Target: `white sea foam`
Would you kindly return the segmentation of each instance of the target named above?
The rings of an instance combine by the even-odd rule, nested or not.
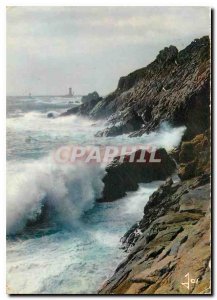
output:
[[[140,137],[130,138],[126,135],[114,137],[95,138],[93,134],[104,128],[104,123],[73,116],[62,118],[50,119],[46,117],[48,111],[58,109],[50,107],[44,112],[37,111],[26,112],[26,104],[18,106],[18,100],[13,104],[25,109],[17,115],[12,111],[12,118],[7,119],[8,139],[8,153],[11,153],[7,166],[7,233],[12,234],[21,232],[28,220],[34,220],[41,212],[43,200],[46,196],[54,206],[58,220],[62,226],[62,230],[49,235],[39,236],[30,236],[26,239],[7,239],[7,283],[9,292],[24,293],[96,293],[97,289],[102,283],[114,270],[125,254],[118,249],[120,237],[137,221],[142,217],[144,207],[150,194],[157,188],[158,183],[144,184],[136,193],[129,193],[126,197],[112,203],[105,203],[94,205],[95,199],[99,197],[103,187],[102,179],[104,175],[104,168],[98,165],[59,165],[55,164],[51,155],[41,156],[67,143],[71,143],[91,145],[95,144],[106,145],[149,144],[168,149],[178,145],[185,127],[173,128],[167,124],[163,124],[157,132]],[[46,108],[49,102],[47,98],[37,102],[41,110],[44,101]],[[57,104],[61,106],[62,99],[59,99]],[[69,231],[65,229],[70,227],[74,230]]]
[[[79,218],[83,212],[92,207],[95,200],[99,195],[103,188],[102,180],[105,166],[82,164],[61,166],[55,163],[51,155],[37,160],[29,160],[21,162],[13,161],[8,161],[7,200],[7,233],[15,233],[21,231],[25,226],[28,220],[34,220],[40,215],[45,197],[50,201],[55,208],[62,223],[69,224],[73,224],[75,219]],[[72,116],[64,118],[52,119],[47,119],[44,114],[37,112],[29,112],[18,118],[12,118],[8,119],[8,128],[13,129],[14,131],[23,133],[25,130],[29,132],[37,132],[35,136],[40,142],[41,134],[54,132],[57,135],[68,134],[71,132],[77,142],[87,143],[93,143],[93,139],[94,133],[98,130],[102,123],[97,124],[96,128],[89,125],[93,122],[87,119]],[[102,144],[133,144],[137,143],[166,148],[168,150],[179,144],[182,135],[186,127],[172,128],[165,122],[158,131],[139,137],[130,138],[126,135],[109,138],[95,139]]]
[[[120,238],[134,223],[140,219],[143,213],[143,208],[148,200],[149,196],[156,188],[159,183],[154,183],[141,185],[138,191],[134,193],[129,193],[126,197],[112,203],[105,203],[99,204],[89,216],[85,215],[84,218],[86,222],[80,223],[78,228],[72,232],[62,231],[51,235],[47,235],[36,239],[30,239],[10,244],[8,247],[8,258],[7,269],[8,287],[15,293],[96,293],[97,289],[102,285],[103,281],[111,276],[117,266],[126,255],[119,247]]]
[[[40,160],[26,163],[9,163],[8,166],[7,195],[7,234],[16,233],[22,230],[25,226],[28,220],[35,220],[37,216],[41,213],[43,199],[46,197],[55,210],[59,221],[66,225],[73,225],[78,218],[87,210],[91,208],[94,204],[95,199],[100,197],[103,187],[102,177],[105,171],[98,165],[91,165],[87,166],[82,164],[70,166],[64,166],[58,165],[53,162],[52,157],[48,157]]]
[[[109,140],[115,144],[135,144],[144,144],[145,146],[149,145],[153,147],[160,148],[164,148],[169,151],[173,148],[178,146],[183,135],[187,127],[183,126],[177,127],[173,127],[167,122],[163,122],[158,130],[154,131],[149,134],[146,134],[146,133],[141,136],[135,137],[130,137],[129,139],[129,135],[125,134],[111,138],[111,137],[107,138],[107,140]]]

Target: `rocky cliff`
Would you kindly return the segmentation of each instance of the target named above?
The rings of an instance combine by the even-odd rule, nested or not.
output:
[[[179,168],[180,181],[174,183],[170,177],[158,190],[151,195],[148,202],[144,208],[144,215],[142,219],[131,227],[121,239],[123,250],[127,252],[128,256],[117,268],[113,276],[107,281],[104,284],[99,291],[100,294],[207,294],[211,293],[211,208],[210,181],[210,144],[207,133],[203,135],[198,135],[188,143],[192,149],[186,152],[186,142],[182,142],[178,156],[178,160],[182,162]],[[195,166],[190,168],[190,172],[187,167],[193,161]]]
[[[167,121],[174,126],[185,125],[187,128],[186,135],[189,139],[196,134],[203,132],[209,122],[209,103],[210,81],[210,66],[209,60],[210,50],[208,37],[204,37],[196,40],[179,53],[175,46],[171,46],[162,50],[153,62],[143,69],[138,70],[119,80],[118,86],[116,91],[101,101],[89,114],[95,118],[108,117],[108,127],[103,133],[106,135],[116,135],[124,133],[133,133],[133,135],[139,135],[156,129],[163,121]]]
[[[60,117],[68,116],[74,114],[76,114],[82,116],[89,116],[89,115],[92,110],[102,99],[103,98],[99,96],[97,92],[92,92],[94,93],[90,93],[87,95],[82,97],[81,102],[82,100],[82,104],[73,108],[69,109],[61,114]]]
[[[175,182],[170,178],[151,195],[148,202],[144,208],[144,214],[142,219],[131,227],[121,239],[121,246],[127,254],[126,258],[117,268],[112,277],[105,282],[99,290],[99,294],[211,294],[211,199],[210,176],[211,171],[210,160],[210,81],[209,40],[206,36],[194,41],[190,45],[180,52],[172,46],[161,51],[154,62],[146,67],[120,79],[117,90],[102,101],[91,113],[95,117],[108,117],[108,128],[102,133],[108,135],[114,135],[127,132],[133,135],[139,135],[156,129],[163,120],[168,120],[173,126],[184,125],[188,128],[178,148],[173,150],[170,154],[176,161],[179,180]]]
[[[162,186],[150,197],[149,201],[144,210],[144,217],[139,223],[134,225],[125,235],[122,239],[124,249],[129,252],[128,256],[117,268],[114,274],[103,286],[99,291],[100,294],[209,294],[211,290],[210,283],[211,261],[210,230],[210,193],[209,176],[204,175],[184,183],[173,183],[171,179]],[[186,281],[189,285],[183,285]]]
[[[135,158],[134,162],[129,162],[129,156],[125,156],[124,162],[119,162],[119,157],[115,158],[112,163],[107,166],[106,170],[106,174],[104,178],[103,177],[104,187],[103,193],[101,199],[98,199],[98,202],[110,202],[121,198],[126,196],[126,192],[132,191],[136,191],[139,187],[139,183],[149,183],[153,181],[161,180],[165,180],[169,176],[175,172],[176,168],[176,164],[172,157],[167,153],[165,149],[158,149],[154,154],[155,158],[162,160],[160,163],[150,162],[151,152],[146,152],[145,157],[146,163],[139,163],[135,161],[140,157],[141,150],[135,151]]]
[[[97,136],[113,136],[127,133],[133,136],[139,136],[157,129],[163,121],[167,121],[173,126],[186,125],[186,131],[178,148],[165,155],[167,163],[163,165],[163,169],[154,170],[153,166],[147,171],[145,166],[126,165],[126,163],[118,164],[115,160],[107,169],[107,174],[104,179],[105,187],[103,197],[100,201],[113,201],[125,195],[126,191],[137,189],[139,182],[147,182],[161,178],[165,179],[174,172],[175,167],[171,158],[175,159],[179,181],[175,182],[170,178],[151,195],[148,202],[144,208],[144,215],[142,219],[131,227],[121,239],[123,251],[127,251],[127,257],[117,268],[111,278],[105,282],[99,290],[99,294],[207,294],[211,292],[210,280],[211,264],[211,248],[210,244],[211,230],[210,162],[210,42],[207,36],[194,40],[190,45],[180,51],[174,46],[167,47],[160,51],[155,60],[144,68],[135,71],[120,79],[116,90],[104,98],[96,99],[66,112],[65,115],[76,113],[95,119],[107,119],[107,128],[97,134]],[[150,178],[144,178],[144,174],[148,174]],[[119,190],[114,188],[118,182]]]
[[[135,71],[124,77],[121,77],[116,90],[100,101],[95,101],[90,107],[89,103],[81,108],[83,113],[94,119],[106,118],[108,126],[103,132],[99,132],[98,136],[103,134],[108,136],[119,135],[125,133],[132,133],[132,135],[141,135],[145,132],[149,132],[156,129],[162,122],[166,120],[174,126],[184,125],[187,127],[186,138],[190,139],[197,134],[202,133],[209,125],[209,104],[210,82],[210,44],[209,37],[206,36],[199,39],[196,39],[184,49],[179,52],[175,46],[167,47],[160,51],[155,60],[147,66],[141,69]],[[68,114],[77,112],[72,109]]]
[[[86,103],[91,101],[94,100],[98,100],[100,98],[98,93],[95,91],[93,92],[88,94],[84,96],[82,96],[81,101],[82,103]]]

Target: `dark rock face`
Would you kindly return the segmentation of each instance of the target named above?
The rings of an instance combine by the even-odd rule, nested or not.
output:
[[[47,114],[47,118],[54,118],[55,117],[54,113],[50,112],[48,113]]]
[[[183,180],[189,179],[210,171],[210,136],[209,131],[207,131],[203,134],[201,134],[196,136],[190,141],[182,142],[180,149],[179,156],[178,160],[180,165],[179,168],[178,173],[179,177]]]
[[[156,59],[156,61],[160,64],[166,64],[171,62],[175,62],[176,58],[177,60],[178,53],[178,49],[174,46],[171,45],[170,47],[166,47],[162,50],[159,53]]]
[[[95,91],[91,93],[90,93],[87,95],[83,96],[81,100],[83,102],[81,103],[86,103],[92,101],[92,100],[96,100],[100,98],[98,93]]]
[[[170,179],[165,182],[150,198],[144,209],[144,216],[140,222],[136,224],[126,233],[122,239],[123,247],[129,254],[125,260],[118,266],[114,274],[103,286],[99,291],[100,294],[189,294],[210,293],[210,269],[209,265],[211,257],[210,248],[210,187],[208,175],[204,175],[183,183],[175,183]],[[197,283],[190,285],[189,290],[180,283],[185,282],[185,275],[189,272],[198,279]]]
[[[165,180],[176,168],[171,156],[178,162],[178,173],[180,181],[175,183],[170,178],[151,195],[148,202],[144,208],[144,215],[142,219],[131,227],[121,239],[122,247],[128,254],[125,260],[119,265],[110,279],[106,281],[99,291],[99,294],[207,294],[211,292],[210,266],[211,255],[210,238],[211,234],[210,189],[210,138],[209,134],[210,122],[210,38],[206,36],[195,40],[180,52],[173,46],[164,48],[158,55],[155,60],[146,67],[135,71],[120,79],[116,90],[99,101],[93,100],[69,111],[65,114],[75,113],[88,116],[94,119],[107,119],[108,127],[96,136],[112,136],[128,133],[132,136],[138,136],[158,129],[163,121],[167,121],[173,126],[185,125],[187,129],[178,148],[173,150],[169,156],[163,149],[158,150],[164,155],[164,163],[155,165],[124,162],[120,164],[116,158],[107,168],[107,173],[104,179],[105,186],[103,196],[99,201],[113,201],[126,195],[126,191],[136,191],[140,182],[150,182],[154,180]],[[182,284],[186,279],[188,272],[196,281],[190,284],[188,289]]]
[[[210,135],[209,130],[210,124],[209,91],[210,73],[209,56],[209,41],[206,37],[191,43],[186,49],[178,53],[174,50],[167,56],[167,52],[161,52],[156,60],[159,60],[159,66],[154,65],[156,61],[151,64],[153,69],[158,70],[158,75],[164,73],[162,78],[170,80],[163,81],[151,86],[152,79],[143,86],[142,79],[137,82],[138,91],[140,83],[143,88],[145,101],[141,103],[138,97],[134,109],[138,108],[137,112],[143,118],[145,126],[136,132],[132,131],[134,135],[142,134],[158,127],[161,121],[169,120],[172,125],[186,125],[187,130],[179,147],[170,153],[178,164],[178,174],[181,180],[175,183],[170,178],[151,195],[148,202],[144,208],[144,215],[142,219],[131,227],[124,235],[121,240],[123,250],[128,253],[126,259],[118,266],[113,275],[99,290],[99,294],[211,294],[210,278],[211,248],[210,244],[211,228],[210,170]],[[189,289],[182,285],[188,273],[196,279],[195,283],[189,285]],[[125,91],[126,100],[128,96],[134,98],[135,89],[130,87],[129,92]],[[128,89],[124,81],[120,83],[120,88]],[[140,113],[140,103],[145,111]],[[171,79],[167,71],[171,68]],[[114,124],[115,117],[114,113],[112,120]],[[163,63],[165,68],[160,68]]]
[[[100,132],[98,136],[104,135],[109,136],[119,135],[123,133],[131,133],[134,135],[141,135],[157,129],[163,121],[168,121],[171,125],[176,126],[185,125],[187,128],[185,139],[191,139],[197,134],[203,133],[209,127],[210,99],[209,101],[210,89],[210,44],[209,37],[206,36],[195,40],[183,50],[178,52],[175,46],[166,47],[159,53],[155,60],[146,67],[135,71],[124,77],[121,77],[116,90],[98,102],[90,108],[83,108],[83,113],[94,119],[98,119],[107,118],[109,126],[104,132]],[[121,125],[117,125],[121,121]]]
[[[123,134],[131,133],[131,132],[139,130],[143,124],[144,123],[142,117],[137,114],[136,111],[128,111],[124,113],[126,114],[125,118],[125,122],[121,124],[117,125],[112,125],[114,126],[109,127],[102,131],[100,131],[95,135],[98,136],[115,136]]]
[[[211,294],[211,247],[210,243],[211,229],[211,217],[210,174],[211,170],[210,161],[210,142],[209,131],[205,131],[203,134],[197,135],[190,141],[183,141],[178,149],[174,150],[177,161],[180,164],[178,173],[181,181],[174,183],[171,177],[151,195],[144,209],[144,215],[142,219],[131,227],[121,239],[122,246],[120,247],[129,254],[124,261],[119,265],[110,279],[106,281],[99,291],[99,294]],[[185,280],[188,273],[196,279],[195,283],[190,284],[188,289],[182,284]]]
[[[68,116],[74,114],[78,114],[79,112],[79,110],[81,106],[82,105],[78,106],[77,106],[69,109],[61,114],[60,113],[60,117],[64,116]]]
[[[147,162],[145,163],[133,162],[129,162],[129,156],[126,157],[124,162],[120,163],[117,157],[106,169],[107,173],[103,180],[104,184],[103,198],[97,201],[104,202],[110,202],[121,198],[126,195],[126,192],[130,191],[134,191],[138,189],[138,183],[147,183],[156,180],[164,180],[174,172],[176,168],[176,165],[172,158],[168,155],[165,149],[158,149],[155,154],[155,158],[160,158],[162,162],[149,162],[150,157],[150,153],[147,152],[145,158]],[[141,152],[139,149],[135,154],[135,158],[139,159]]]
[[[93,97],[93,98],[82,104],[78,106],[72,108],[68,110],[60,115],[61,117],[64,116],[68,116],[74,114],[80,115],[83,116],[87,116],[89,115],[91,111],[95,106],[102,98],[100,97]]]

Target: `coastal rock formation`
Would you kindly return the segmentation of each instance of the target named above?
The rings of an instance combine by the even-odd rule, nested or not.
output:
[[[188,128],[178,148],[172,150],[170,154],[176,160],[180,181],[175,182],[170,178],[151,195],[144,209],[144,215],[142,219],[131,227],[121,239],[121,247],[127,254],[126,259],[119,264],[112,277],[105,282],[99,290],[99,294],[211,294],[211,247],[210,242],[211,230],[210,159],[210,123],[209,74],[210,70],[209,59],[209,41],[207,37],[193,42],[190,46],[178,53],[174,50],[174,54],[168,55],[163,51],[159,57],[162,64],[166,57],[165,70],[159,70],[158,77],[163,71],[169,77],[166,70],[176,64],[175,70],[169,86],[165,84],[157,86],[158,90],[146,89],[147,84],[142,87],[146,90],[145,97],[151,94],[150,101],[144,101],[144,113],[140,114],[146,122],[144,127],[137,132],[133,131],[132,135],[137,135],[154,129],[164,120],[169,120],[174,126],[183,124]],[[122,79],[119,87],[125,89],[138,79],[134,78],[130,83]],[[142,85],[143,80],[139,79],[137,85]],[[140,97],[135,105],[140,105]],[[179,73],[180,79],[175,76]],[[130,88],[128,93],[132,92],[132,88]]]
[[[211,293],[210,278],[211,254],[210,238],[211,231],[210,162],[210,39],[206,36],[195,40],[184,49],[180,51],[174,46],[167,47],[160,51],[155,60],[144,68],[139,69],[120,79],[116,90],[104,98],[85,103],[75,109],[69,110],[66,114],[76,113],[88,116],[93,119],[107,119],[107,127],[95,135],[100,136],[114,136],[128,133],[132,136],[137,136],[157,130],[162,123],[166,121],[173,126],[180,126],[185,125],[186,129],[180,145],[165,156],[166,162],[161,166],[130,164],[126,161],[120,164],[116,159],[107,168],[107,173],[104,179],[105,186],[103,196],[99,201],[112,201],[124,196],[126,192],[137,190],[139,182],[149,182],[153,180],[166,179],[175,169],[173,158],[176,162],[178,170],[179,181],[175,182],[170,178],[151,195],[144,209],[144,215],[142,219],[131,227],[121,239],[121,247],[128,254],[126,258],[117,268],[112,277],[105,282],[99,290],[99,294],[207,294]]]
[[[53,112],[49,112],[48,114],[47,112],[47,118],[54,118],[55,116]]]
[[[122,238],[123,249],[129,253],[125,260],[117,267],[113,276],[105,282],[99,292],[101,294],[205,294],[209,294],[211,289],[210,284],[210,261],[211,257],[210,248],[210,192],[209,175],[201,175],[201,176],[182,183],[175,183],[170,179],[155,192],[153,193],[144,209],[144,216],[141,221],[134,225]],[[181,284],[188,281],[188,275],[190,279],[189,286]]]
[[[189,179],[207,172],[209,172],[210,168],[210,136],[209,131],[207,131],[203,134],[201,134],[196,136],[190,141],[188,141],[182,142],[178,159],[179,164],[180,164],[178,172],[179,177],[183,180],[185,179]]]
[[[81,101],[83,103],[85,103],[90,102],[90,101],[99,99],[99,95],[95,90],[94,92],[87,94],[89,95],[82,96]]]
[[[139,163],[135,160],[139,158],[141,154],[141,150],[135,151],[135,158],[134,162],[129,162],[129,157],[131,156],[126,156],[124,162],[119,162],[119,157],[115,158],[111,164],[106,168],[106,174],[103,180],[104,184],[104,188],[102,198],[97,201],[102,202],[110,202],[121,198],[126,195],[126,192],[138,190],[139,183],[147,183],[156,180],[164,180],[173,173],[176,169],[176,165],[174,161],[167,153],[165,149],[158,149],[153,155],[156,159],[161,159],[161,162],[150,162],[150,157],[151,153],[146,152],[145,158],[146,162]]]
[[[116,90],[99,101],[93,102],[89,106],[89,102],[80,108],[69,110],[65,115],[73,113],[85,114],[94,119],[107,119],[107,128],[103,131],[98,133],[97,136],[112,136],[127,133],[134,135],[141,135],[157,129],[163,121],[168,121],[171,125],[176,126],[185,125],[187,128],[185,135],[185,139],[191,139],[197,134],[203,133],[209,126],[210,103],[209,99],[210,87],[210,44],[209,37],[206,36],[199,39],[196,39],[184,49],[179,52],[175,46],[167,47],[160,51],[155,60],[147,66],[135,71],[124,77],[121,77]]]
[[[138,70],[120,79],[116,91],[104,98],[96,108],[90,112],[90,116],[94,118],[108,118],[108,128],[102,133],[108,136],[116,134],[131,133],[135,136],[152,131],[159,127],[163,121],[168,121],[171,125],[176,126],[184,125],[187,127],[186,134],[186,138],[191,139],[195,134],[199,134],[208,128],[210,108],[209,109],[210,77],[210,66],[209,57],[210,55],[209,40],[208,36],[195,40],[183,50],[178,52],[175,46],[171,46],[162,50],[154,61],[146,67]]]
[[[98,93],[96,92],[94,92],[87,95],[88,96],[83,96],[82,99],[83,99],[82,102],[84,102],[80,105],[69,109],[65,112],[60,115],[60,117],[64,116],[68,116],[72,114],[76,114],[82,116],[88,116],[93,108],[102,100],[102,97],[99,97]]]
[[[205,131],[204,133],[197,135],[190,141],[183,141],[178,149],[175,149],[173,154],[179,164],[178,173],[181,181],[175,182],[170,178],[151,195],[144,209],[144,215],[142,219],[131,227],[122,238],[121,241],[123,250],[129,253],[125,260],[117,267],[113,276],[105,282],[99,291],[100,294],[211,294],[211,247],[210,243],[211,231],[211,205],[210,174],[211,170],[210,161],[210,136],[209,131]]]

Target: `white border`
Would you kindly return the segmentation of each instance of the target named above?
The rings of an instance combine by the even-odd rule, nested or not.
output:
[[[71,0],[73,1],[67,0],[11,0],[3,0],[1,1],[2,5],[13,6],[205,6],[214,7],[216,1],[212,0],[196,0],[198,1],[190,0],[176,0],[174,3],[174,0],[168,0],[164,1],[160,0],[133,0],[135,1],[127,0],[106,0],[102,1],[98,0]]]
[[[208,6],[215,9],[217,1],[211,0],[169,0],[165,1],[161,0],[145,0],[147,1],[139,0],[106,0],[102,1],[98,0],[45,0],[1,0],[0,3],[0,77],[0,93],[1,97],[0,116],[0,128],[1,144],[0,160],[1,164],[0,173],[1,184],[0,189],[0,199],[1,203],[0,216],[0,227],[1,231],[0,240],[0,260],[1,264],[0,275],[0,293],[1,299],[5,299],[9,297],[6,295],[5,286],[6,252],[5,230],[6,218],[5,220],[6,203],[5,199],[6,195],[6,165],[5,161],[6,153],[5,149],[6,145],[5,139],[6,109],[6,48],[5,44],[6,38],[6,6]],[[155,296],[151,296],[152,299],[168,298],[168,296],[163,297]],[[56,296],[55,299],[63,299],[65,296]],[[112,299],[122,299],[117,296],[113,296]],[[214,228],[215,242],[216,240],[216,228]],[[215,177],[214,187],[217,185],[217,181]],[[191,296],[186,296],[185,299],[191,299]],[[130,298],[139,299],[135,295]],[[30,296],[25,296],[25,299],[30,299]],[[78,296],[76,297],[83,298],[87,296]],[[205,296],[202,298],[210,298],[210,296]],[[213,42],[215,50],[215,39]],[[173,298],[177,298],[179,296],[172,296]],[[216,119],[214,128],[216,128]],[[103,297],[97,296],[98,299]],[[215,66],[213,71],[216,71]],[[213,270],[213,277],[215,274]],[[215,154],[216,152],[216,146],[215,148]],[[39,296],[44,298],[45,296]],[[213,257],[215,256],[213,252]]]

